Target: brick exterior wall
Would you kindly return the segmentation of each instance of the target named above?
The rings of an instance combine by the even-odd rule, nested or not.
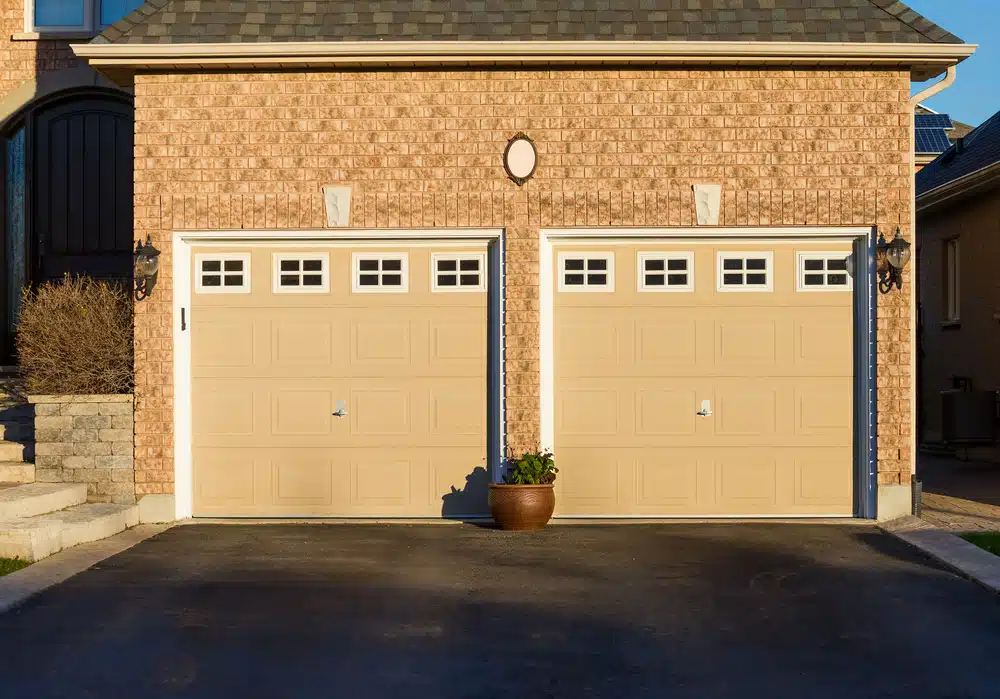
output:
[[[906,71],[790,70],[589,70],[394,71],[230,74],[140,75],[136,77],[136,236],[150,234],[163,253],[159,284],[152,298],[136,306],[136,494],[173,492],[171,281],[171,232],[181,229],[324,227],[323,184],[353,185],[352,226],[373,228],[491,226],[507,229],[507,380],[509,440],[514,449],[536,445],[539,434],[539,228],[547,226],[693,226],[692,182],[723,184],[720,225],[879,225],[887,232],[899,225],[908,239],[912,190],[910,83]],[[911,288],[908,273],[904,290],[878,299],[879,481],[883,484],[908,484],[911,466]],[[505,178],[500,159],[506,141],[519,130],[528,133],[539,147],[539,167],[533,179],[521,189]]]
[[[11,36],[16,33],[24,32],[24,16],[25,0],[0,0],[0,98],[26,81],[35,78],[38,74],[76,66],[80,64],[73,54],[68,41],[62,40],[12,41]]]

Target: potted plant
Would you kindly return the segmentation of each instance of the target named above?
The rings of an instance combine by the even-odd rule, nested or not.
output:
[[[554,481],[558,472],[551,452],[538,450],[526,452],[519,458],[509,460],[503,484],[489,484],[489,504],[494,522],[500,529],[515,531],[529,531],[543,528],[552,516],[555,506]]]

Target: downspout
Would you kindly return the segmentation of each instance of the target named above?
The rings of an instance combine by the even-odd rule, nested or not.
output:
[[[910,327],[911,365],[915,374],[911,379],[910,395],[911,407],[911,433],[910,437],[911,461],[911,482],[915,480],[918,436],[917,431],[918,399],[918,389],[921,377],[916,374],[918,370],[917,345],[917,309],[919,301],[918,268],[921,262],[918,255],[914,255],[911,268],[911,281],[913,297],[910,307]],[[910,114],[915,114],[916,107],[922,102],[944,91],[953,85],[957,76],[957,64],[948,66],[945,77],[910,98]],[[912,198],[910,204],[910,223],[911,239],[915,246],[917,241],[916,212],[916,181],[915,118],[911,120],[910,137],[910,153],[911,157],[910,172]]]

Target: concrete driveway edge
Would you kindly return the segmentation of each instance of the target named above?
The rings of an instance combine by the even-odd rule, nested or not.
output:
[[[879,528],[897,537],[963,576],[979,584],[995,593],[1000,593],[1000,557],[982,549],[956,535],[940,529],[914,516],[908,516],[878,524]]]
[[[171,524],[137,526],[105,539],[79,545],[62,551],[20,570],[0,578],[0,614],[18,606],[33,596],[82,572],[110,557],[118,554],[170,528]]]

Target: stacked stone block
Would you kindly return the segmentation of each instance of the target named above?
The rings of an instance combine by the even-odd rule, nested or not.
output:
[[[121,504],[135,504],[134,437],[134,401],[132,395],[103,395],[57,396],[29,396],[35,410],[35,479],[39,482],[87,483],[89,502],[107,502]]]

